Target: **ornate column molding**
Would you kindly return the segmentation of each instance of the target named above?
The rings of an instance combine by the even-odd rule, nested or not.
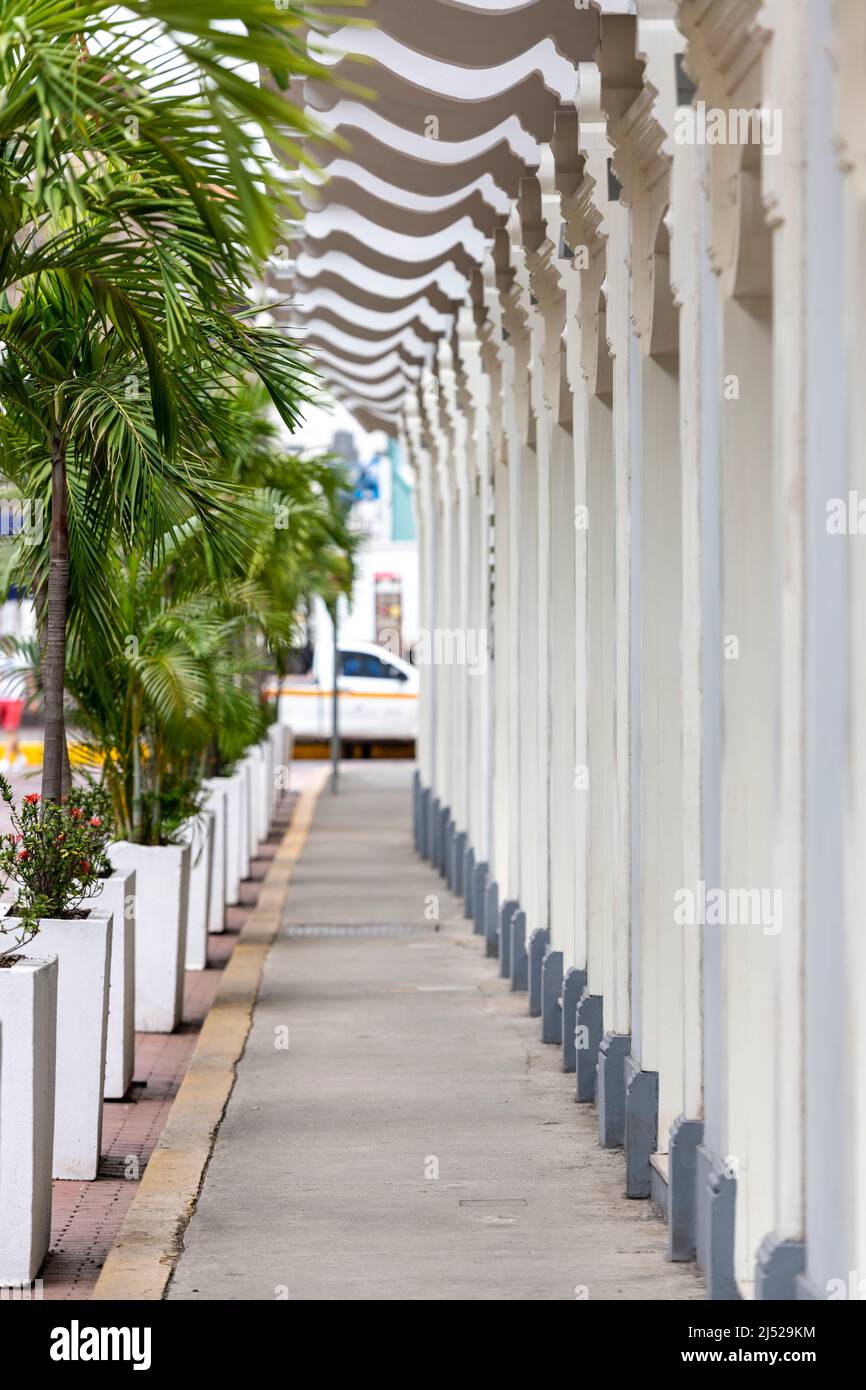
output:
[[[469,477],[470,488],[478,488],[487,453],[486,442],[487,391],[479,332],[474,313],[468,305],[463,305],[458,316],[454,339],[455,357],[458,367],[458,395],[462,414],[467,421]]]
[[[595,64],[580,64],[579,118],[575,137],[579,162],[579,178],[572,188],[567,180],[560,191],[565,240],[574,257],[573,266],[579,285],[578,303],[579,333],[569,332],[567,336],[567,366],[572,393],[578,390],[580,376],[586,381],[591,392],[610,391],[610,381],[606,379],[599,383],[600,303],[607,270],[608,213],[609,203],[608,162],[612,151],[607,135],[607,121],[600,104],[601,88],[600,73]],[[606,371],[608,367],[606,347],[601,355]]]
[[[831,50],[836,71],[834,118],[835,141],[841,170],[853,179],[859,201],[866,200],[866,83],[864,79],[864,63],[866,59],[866,7],[858,0],[834,0]]]
[[[417,390],[409,390],[403,402],[400,431],[405,448],[405,454],[415,475],[417,488],[422,474],[422,451],[423,447],[421,417]]]
[[[697,98],[709,109],[758,108],[762,99],[762,56],[769,33],[757,19],[763,0],[681,0],[677,16],[678,24],[686,38],[685,67],[697,86]],[[736,143],[708,144],[707,176],[710,211],[709,255],[715,272],[722,276],[726,293],[748,294],[752,283],[761,284],[767,279],[764,249],[756,246],[745,230],[754,223],[755,201],[760,199],[759,161],[757,148]]]
[[[578,272],[580,285],[579,304],[580,326],[579,342],[574,351],[569,338],[569,368],[572,391],[578,389],[577,373],[584,378],[591,393],[609,392],[610,384],[607,378],[599,382],[600,347],[606,360],[607,354],[599,308],[606,276],[608,230],[606,222],[607,189],[590,171],[592,162],[587,161],[585,176],[569,203],[566,221],[567,235],[571,248],[577,248],[576,254],[585,253],[585,263]],[[602,159],[602,166],[606,177],[606,159]],[[602,176],[597,168],[596,175]]]
[[[445,432],[442,426],[438,379],[429,367],[422,374],[419,392],[422,416],[422,436],[425,446],[429,450],[433,465],[434,492],[442,506],[448,506],[452,498],[452,479],[449,467],[448,450],[445,440]]]
[[[644,352],[666,353],[676,350],[676,320],[671,317],[669,301],[657,303],[656,284],[657,255],[667,253],[668,231],[664,221],[670,201],[670,174],[673,155],[672,133],[677,102],[675,56],[685,42],[675,28],[673,5],[664,0],[656,0],[651,7],[644,3],[636,20],[626,16],[604,18],[599,61],[602,77],[601,105],[608,110],[608,135],[614,147],[613,170],[621,186],[621,200],[632,208],[632,295],[631,320]]]
[[[503,338],[502,307],[496,284],[496,274],[493,256],[489,255],[480,273],[481,306],[476,309],[476,320],[479,324],[479,337],[483,367],[489,383],[490,422],[491,440],[494,459],[501,460],[507,467],[508,453],[504,438],[503,385]]]
[[[524,257],[535,315],[537,351],[542,367],[539,381],[534,381],[536,415],[543,408],[554,421],[560,417],[560,395],[562,342],[565,325],[565,284],[563,276],[565,262],[561,259],[558,233],[561,216],[552,149],[547,145],[542,152],[542,161],[538,175],[529,175],[521,180],[518,204]]]
[[[530,387],[531,353],[531,292],[521,246],[518,241],[519,227],[515,227],[516,218],[513,213],[509,229],[499,229],[494,239],[493,256],[496,272],[496,284],[502,311],[502,341],[508,345],[514,356],[514,371],[517,421],[523,441],[529,445],[534,441],[535,429],[532,395]]]

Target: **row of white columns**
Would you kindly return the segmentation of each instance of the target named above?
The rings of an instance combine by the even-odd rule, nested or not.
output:
[[[425,628],[463,637],[430,649],[467,654],[423,669],[416,842],[446,872],[516,989],[526,985],[546,1040],[560,1042],[580,1100],[597,1103],[600,1142],[626,1148],[626,1193],[654,1197],[666,1211],[673,1259],[699,1258],[712,1297],[837,1297],[866,1279],[866,1036],[857,1007],[866,954],[863,905],[866,856],[866,537],[856,529],[856,499],[866,496],[866,116],[862,80],[866,27],[862,5],[844,0],[687,0],[602,16],[598,63],[580,65],[576,111],[562,110],[537,174],[528,176],[465,305],[403,412],[405,443],[416,473]],[[782,143],[706,143],[677,139],[702,102],[726,115],[741,108],[780,112]],[[855,525],[836,535],[837,498]]]

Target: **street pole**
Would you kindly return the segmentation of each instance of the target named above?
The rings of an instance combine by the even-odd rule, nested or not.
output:
[[[338,597],[335,597],[332,611],[333,633],[333,677],[332,700],[332,737],[331,741],[332,763],[331,792],[336,795],[338,788],[339,738],[338,700],[338,675],[339,671],[338,648]]]

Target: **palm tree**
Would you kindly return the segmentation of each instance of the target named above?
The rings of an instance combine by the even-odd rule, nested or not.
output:
[[[191,380],[194,363],[215,358],[214,382],[231,369],[258,373],[286,421],[293,421],[299,396],[297,354],[248,326],[241,317],[246,284],[269,249],[286,202],[261,151],[262,137],[298,154],[287,128],[308,132],[304,115],[242,74],[238,65],[257,62],[279,73],[308,64],[299,47],[300,18],[261,0],[222,0],[207,7],[141,0],[123,10],[101,0],[70,7],[61,0],[0,0],[0,71],[5,99],[0,112],[0,330],[5,473],[26,482],[28,495],[47,489],[50,512],[49,552],[36,583],[42,642],[42,672],[46,718],[43,795],[54,800],[62,794],[66,754],[64,698],[70,559],[69,469],[85,470],[80,546],[84,555],[91,532],[104,544],[118,518],[141,539],[137,508],[144,504],[143,536],[152,538],[166,531],[165,498],[201,499],[207,470],[184,483],[198,441],[209,432],[200,414],[188,429],[187,407],[207,404]],[[246,22],[247,32],[226,31],[226,19]],[[140,407],[130,405],[129,380],[135,381]],[[138,55],[150,48],[157,55],[146,68]],[[213,526],[208,535],[214,554],[222,547]]]
[[[251,327],[224,311],[203,309],[196,321],[191,359],[165,353],[160,365],[162,387],[178,407],[170,448],[159,437],[152,385],[137,346],[117,330],[84,284],[76,294],[63,275],[41,278],[6,320],[7,357],[0,363],[0,393],[5,409],[4,470],[52,517],[48,535],[29,557],[42,637],[42,677],[46,719],[43,794],[52,799],[62,794],[65,746],[64,677],[69,621],[94,629],[106,625],[104,558],[114,535],[153,558],[167,533],[193,515],[199,519],[204,561],[212,575],[231,573],[239,558],[239,517],[246,505],[240,486],[228,480],[214,488],[215,468],[232,447],[232,436],[220,434],[228,419],[214,407],[221,384],[251,370],[259,374],[284,419],[295,422],[304,370],[292,343],[275,331]],[[71,560],[74,592],[68,613]]]
[[[160,539],[158,563],[151,563],[139,552],[112,551],[105,560],[111,608],[110,621],[71,648],[67,683],[74,698],[76,724],[111,793],[117,825],[127,839],[160,844],[196,809],[197,793],[215,742],[219,771],[262,735],[267,720],[257,682],[264,653],[284,655],[296,634],[296,617],[302,594],[333,585],[335,575],[350,577],[355,538],[346,530],[338,482],[327,465],[318,464],[292,476],[290,493],[275,485],[250,493],[250,504],[233,518],[239,541],[231,580],[210,573],[200,517],[193,517]],[[274,505],[305,515],[304,527],[294,533],[274,525]],[[327,474],[324,488],[313,474]]]

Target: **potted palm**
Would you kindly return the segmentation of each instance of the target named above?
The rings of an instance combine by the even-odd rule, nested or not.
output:
[[[199,815],[200,792],[193,782],[177,775],[161,745],[154,725],[139,752],[145,769],[140,794],[142,812],[140,820],[129,825],[132,837],[115,841],[108,849],[114,868],[136,873],[135,1027],[141,1032],[174,1032],[182,1017],[189,912],[192,847],[186,832],[189,821]]]
[[[188,537],[163,538],[161,562],[151,562],[140,554],[113,552],[105,561],[115,617],[102,636],[98,662],[93,662],[95,638],[80,648],[73,644],[67,684],[74,698],[73,715],[85,752],[102,765],[104,783],[110,796],[118,839],[108,850],[115,870],[136,873],[135,1020],[140,1031],[172,1032],[181,1020],[192,880],[194,921],[200,925],[200,955],[204,953],[210,849],[190,843],[204,825],[200,756],[211,734],[210,706],[216,649],[224,637],[201,594],[190,587],[176,556]]]
[[[9,782],[0,775],[0,794],[7,805],[13,829],[0,838],[0,879],[8,912],[0,921],[0,936],[8,942],[6,952],[37,960],[49,955],[57,956],[56,1075],[52,1172],[56,1178],[93,1179],[98,1171],[101,1141],[102,1109],[112,931],[112,912],[85,904],[100,888],[100,875],[106,871],[103,827],[76,801],[44,802],[37,792],[25,796],[17,808]]]

